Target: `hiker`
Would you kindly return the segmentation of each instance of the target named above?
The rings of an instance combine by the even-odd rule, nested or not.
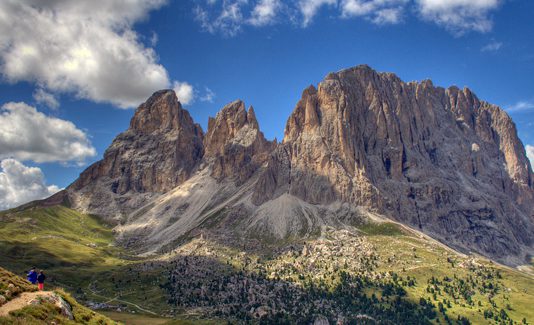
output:
[[[45,290],[44,289],[44,282],[46,278],[46,277],[43,271],[42,270],[38,273],[40,274],[37,276],[38,285],[38,289],[41,291]]]
[[[37,272],[35,271],[35,267],[32,267],[28,274],[27,275],[27,279],[30,283],[35,284],[37,283]]]

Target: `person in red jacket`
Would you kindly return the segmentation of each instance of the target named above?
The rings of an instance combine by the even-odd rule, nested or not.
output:
[[[46,277],[43,271],[41,270],[39,273],[38,277],[37,275],[38,288],[40,291],[44,290],[44,282],[46,278]]]

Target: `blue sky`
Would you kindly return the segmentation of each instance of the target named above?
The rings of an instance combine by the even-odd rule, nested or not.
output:
[[[406,81],[428,79],[441,86],[468,86],[482,99],[506,108],[517,125],[519,134],[525,145],[534,145],[534,2],[514,0],[208,0],[170,1],[160,0],[76,1],[6,0],[0,6],[0,49],[0,209],[48,195],[69,184],[91,163],[98,160],[116,135],[127,128],[135,107],[157,89],[175,87],[181,100],[197,122],[206,129],[207,119],[227,103],[239,98],[255,108],[262,129],[268,138],[282,138],[286,120],[304,89],[311,84],[316,84],[329,72],[360,64],[367,64],[379,71],[393,72]],[[534,156],[534,147],[527,148]]]

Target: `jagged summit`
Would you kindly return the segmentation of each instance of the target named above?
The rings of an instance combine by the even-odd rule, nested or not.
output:
[[[229,143],[236,142],[241,143],[244,147],[248,146],[258,138],[261,141],[265,141],[262,134],[259,129],[259,125],[252,107],[246,112],[244,101],[238,100],[227,105],[221,110],[217,114],[215,118],[209,118],[208,125],[208,129],[205,140],[206,152],[206,156],[212,156],[223,153],[224,149]]]
[[[349,72],[360,71],[367,71],[373,73],[379,73],[368,65],[366,64],[361,64],[359,65],[342,69],[338,70],[337,72],[333,72],[329,73],[325,79],[328,79],[328,76],[335,74],[340,74]]]
[[[155,195],[172,189],[190,177],[197,168],[203,156],[203,132],[200,126],[194,122],[187,111],[183,109],[173,90],[163,90],[155,93],[144,103],[139,106],[131,120],[129,129],[117,136],[104,154],[104,158],[87,168],[68,189],[71,198],[80,209],[94,212],[117,221],[121,220],[127,213]]]
[[[243,101],[237,100],[225,106],[222,110],[218,112],[215,118],[210,118],[208,124],[208,130],[204,141],[205,149],[205,160],[213,162],[213,166],[211,175],[217,179],[229,177],[235,179],[240,183],[245,182],[266,160],[270,152],[273,145],[265,139],[264,134],[259,130],[259,125],[252,107],[247,111]]]
[[[209,231],[230,240],[266,240],[318,235],[326,225],[338,228],[348,227],[362,218],[362,211],[376,213],[420,230],[461,251],[474,251],[508,264],[522,264],[528,254],[534,255],[534,190],[532,171],[513,121],[502,109],[478,99],[469,89],[435,87],[431,81],[405,82],[392,73],[379,73],[365,65],[328,74],[318,85],[306,88],[287,122],[282,143],[266,141],[261,131],[253,108],[238,100],[226,105],[209,123],[205,134],[181,106],[172,90],[158,91],[138,108],[127,131],[118,136],[106,152],[103,160],[89,167],[67,190],[72,207],[123,223],[117,230],[122,241],[130,246],[140,242],[139,251],[156,251],[200,231]]]
[[[178,100],[174,91],[169,89],[155,92],[146,102],[139,106],[130,122],[130,129],[143,133],[151,133],[157,130],[169,130],[181,127],[183,122],[188,123],[191,119],[188,112],[184,110]],[[187,119],[189,121],[183,121],[183,119]]]

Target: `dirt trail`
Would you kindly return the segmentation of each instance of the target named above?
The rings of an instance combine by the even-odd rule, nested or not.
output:
[[[0,316],[6,316],[12,311],[20,309],[30,304],[30,302],[38,297],[49,297],[55,294],[51,291],[38,291],[34,292],[25,292],[1,306],[0,307]]]
[[[110,301],[115,301],[129,305],[133,306],[139,310],[149,314],[157,316],[158,314],[150,310],[144,308],[134,303],[127,301],[119,299],[116,297],[111,298],[113,297],[104,296],[93,290],[92,286],[96,281],[89,283],[89,284],[87,288],[91,293],[93,295],[100,298],[107,299],[107,303],[112,302]]]

